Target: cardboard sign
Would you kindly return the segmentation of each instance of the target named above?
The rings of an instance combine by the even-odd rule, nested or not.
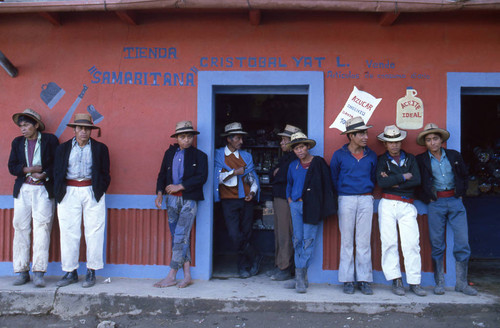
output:
[[[422,100],[416,96],[417,92],[414,88],[408,87],[406,92],[406,96],[401,98],[397,101],[396,124],[400,129],[419,129],[423,127],[424,117],[424,109]]]
[[[345,125],[346,121],[354,117],[361,116],[366,125],[382,98],[376,98],[370,94],[366,92],[359,90],[355,85],[353,90],[341,111],[329,128],[336,128],[342,132],[346,131],[345,130]]]

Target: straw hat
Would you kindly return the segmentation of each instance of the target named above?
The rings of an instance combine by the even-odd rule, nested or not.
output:
[[[346,124],[346,131],[342,132],[341,135],[362,131],[374,127],[370,125],[365,125],[365,124],[362,118],[358,116],[347,120]]]
[[[31,118],[36,121],[39,125],[39,130],[41,131],[45,130],[45,126],[41,120],[41,115],[39,114],[35,111],[31,109],[27,108],[21,113],[17,113],[12,116],[12,118],[15,124],[18,125],[18,121],[20,116],[26,116]]]
[[[303,143],[310,146],[309,149],[311,149],[315,147],[316,143],[314,140],[310,139],[302,132],[297,132],[291,135],[291,140],[287,145],[288,149],[293,149],[295,145],[302,143]]]
[[[277,134],[278,136],[291,137],[291,135],[297,132],[301,132],[301,129],[292,125],[287,124],[283,132]]]
[[[234,123],[227,124],[224,129],[224,133],[220,135],[223,136],[221,137],[238,134],[245,135],[249,133],[243,131],[241,123],[237,122],[232,122]]]
[[[428,123],[424,128],[424,130],[418,134],[417,139],[417,144],[422,145],[420,146],[425,146],[425,136],[429,134],[439,134],[441,137],[443,142],[444,142],[449,139],[450,135],[450,133],[446,130],[439,128],[437,124],[433,123]]]
[[[387,142],[396,142],[401,141],[405,139],[407,135],[406,131],[401,130],[394,125],[389,125],[391,126],[386,126],[383,133],[379,134],[377,137],[380,141]]]
[[[92,119],[91,115],[86,113],[78,113],[76,114],[75,114],[73,123],[68,123],[67,126],[70,127],[74,127],[79,126],[88,127],[92,129],[98,129],[99,131],[98,136],[102,135],[101,134],[101,130],[100,127],[94,125]]]
[[[196,131],[193,127],[193,125],[191,121],[181,121],[176,124],[175,133],[170,136],[173,138],[174,138],[179,134],[186,133],[190,133],[194,135],[197,135],[201,132]]]

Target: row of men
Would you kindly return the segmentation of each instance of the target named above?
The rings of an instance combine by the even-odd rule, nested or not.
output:
[[[339,280],[344,283],[344,293],[354,293],[355,281],[364,294],[372,294],[371,286],[372,278],[370,241],[373,206],[373,190],[376,180],[383,189],[384,194],[379,206],[379,215],[382,244],[382,265],[386,278],[393,281],[393,291],[400,296],[404,294],[399,265],[397,225],[399,225],[407,278],[411,290],[421,296],[426,295],[420,286],[420,256],[417,214],[413,201],[415,188],[422,183],[418,197],[429,204],[429,223],[436,282],[435,294],[444,294],[444,269],[443,258],[445,246],[444,231],[447,220],[454,230],[455,240],[454,254],[457,261],[457,290],[472,295],[478,293],[467,284],[467,263],[470,253],[468,244],[466,214],[460,199],[465,189],[465,166],[458,152],[442,149],[441,144],[449,138],[449,132],[429,123],[417,137],[417,143],[427,146],[428,151],[415,158],[401,149],[401,142],[407,134],[394,126],[387,127],[379,137],[388,151],[379,158],[366,146],[369,127],[358,117],[347,121],[345,134],[349,142],[333,154],[329,170],[325,160],[308,152],[316,143],[290,124],[279,134],[284,155],[273,173],[273,188],[275,212],[276,268],[271,276],[275,280],[288,280],[294,270],[296,278],[284,286],[305,293],[307,286],[307,269],[313,252],[318,225],[322,220],[336,212],[335,193],[338,193],[338,211],[341,240]],[[183,267],[184,278],[178,287],[185,287],[191,285],[189,236],[197,211],[197,201],[203,200],[203,187],[208,175],[207,155],[193,147],[194,136],[198,134],[189,120],[177,123],[175,133],[171,136],[178,141],[165,152],[157,182],[156,207],[161,208],[165,193],[172,241],[172,259],[167,277],[155,284],[155,288],[177,285],[176,272]],[[225,126],[226,146],[215,151],[215,200],[220,201],[229,235],[239,253],[238,270],[241,279],[258,274],[262,257],[251,242],[253,215],[253,200],[259,196],[259,180],[254,168],[251,154],[242,150],[244,132],[240,123],[235,122]],[[56,173],[54,178],[60,221],[65,212],[64,202],[69,202],[80,213],[72,212],[73,217],[80,217],[83,209],[87,243],[94,241],[87,236],[87,217],[99,217],[88,202],[78,198],[80,190],[88,190],[94,203],[100,203],[109,183],[109,158],[106,147],[90,138],[90,131],[96,128],[87,114],[76,114],[75,122],[67,125],[75,128],[75,137],[59,147],[55,155]],[[26,118],[31,118],[34,130],[44,130],[39,114],[29,110],[13,115],[14,122],[19,125],[24,136],[14,139],[9,168],[21,182],[22,187],[40,185],[49,191],[50,179],[46,169],[39,172],[26,172],[38,165],[33,165],[33,148],[29,142],[46,134],[26,133]],[[93,164],[100,168],[92,147],[91,156],[79,160],[91,165],[79,171],[90,173],[90,177],[72,176],[66,162],[84,150],[83,146],[96,143],[106,150],[107,168],[107,184],[94,181]],[[29,281],[29,239],[23,243],[14,237],[14,270],[21,273],[14,284],[22,284]],[[72,231],[74,237],[71,241],[62,237],[68,225],[60,222],[63,271],[68,272],[57,284],[63,286],[77,281],[78,255],[71,246],[75,268],[65,264],[65,242],[79,243],[80,231]],[[33,212],[34,232],[33,269],[35,273],[35,285],[42,286],[49,248],[37,247],[37,227],[34,208]],[[93,264],[94,253],[87,249],[87,275],[84,287],[95,285],[95,270],[102,268],[102,257],[98,265]],[[24,138],[24,151],[17,155],[23,167],[20,173],[14,173],[15,141]],[[16,204],[19,198],[14,187],[15,206],[14,225],[17,235]],[[87,142],[80,143],[80,129],[88,132]],[[66,157],[61,155],[64,144],[72,145]],[[16,248],[23,248],[26,254],[16,256]],[[45,257],[45,262],[38,265],[36,259]],[[68,196],[61,194],[60,190],[66,188]],[[42,184],[31,183],[35,179],[42,180]],[[356,243],[356,256],[352,253]]]

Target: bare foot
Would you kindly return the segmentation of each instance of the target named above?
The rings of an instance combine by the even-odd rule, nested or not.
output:
[[[174,286],[178,283],[177,282],[176,280],[171,278],[167,276],[167,277],[158,282],[157,282],[152,286],[158,288],[162,288]]]
[[[190,277],[188,278],[184,278],[178,286],[178,288],[184,288],[189,286],[193,284],[193,282]]]

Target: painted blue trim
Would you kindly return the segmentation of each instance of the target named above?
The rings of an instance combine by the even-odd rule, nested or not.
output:
[[[446,129],[450,132],[450,137],[446,144],[448,148],[460,151],[461,147],[461,97],[463,93],[470,94],[475,90],[474,94],[478,94],[482,91],[486,92],[487,88],[495,88],[489,91],[500,88],[500,73],[478,73],[456,72],[449,72],[447,75],[447,106],[446,119],[447,125]],[[447,240],[446,255],[446,262],[447,272],[445,275],[446,286],[454,286],[456,281],[455,266],[455,260],[453,254],[454,243],[452,230],[448,223],[446,239]]]
[[[198,105],[197,128],[203,138],[199,138],[197,144],[198,148],[206,153],[210,159],[214,158],[215,98],[216,93],[271,93],[294,94],[308,94],[308,125],[309,137],[316,140],[317,145],[313,150],[313,154],[323,156],[324,138],[324,76],[323,72],[305,72],[271,71],[256,72],[240,71],[200,71],[198,75]],[[213,218],[213,176],[214,164],[212,159],[209,163],[209,174],[208,181],[204,187],[205,198],[210,201],[200,202],[198,212],[205,215],[197,219],[196,244],[196,262],[198,267],[203,270],[202,279],[210,279],[212,274]],[[321,264],[323,256],[322,249],[317,249],[315,256],[317,260],[312,263],[313,270],[321,270]],[[321,236],[317,243],[322,244],[322,230],[317,233]]]

